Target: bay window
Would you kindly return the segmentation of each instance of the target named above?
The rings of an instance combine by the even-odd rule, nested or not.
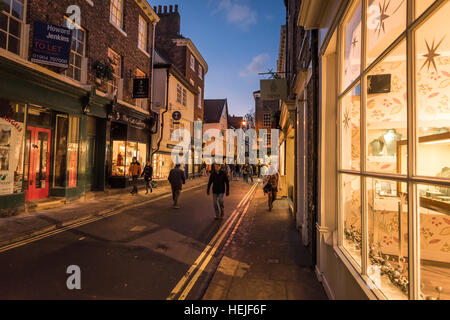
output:
[[[450,67],[450,30],[446,27],[450,13],[450,0],[425,1],[381,0],[363,0],[351,2],[339,28],[339,77],[338,132],[339,136],[338,191],[338,248],[365,282],[379,299],[450,299]]]

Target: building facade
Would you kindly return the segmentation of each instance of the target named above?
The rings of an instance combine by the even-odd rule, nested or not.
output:
[[[7,0],[0,5],[0,94],[2,137],[1,147],[2,177],[0,207],[4,210],[13,212],[27,201],[51,197],[76,198],[88,191],[105,189],[112,175],[113,133],[111,129],[116,121],[141,131],[149,132],[151,117],[147,101],[138,101],[132,97],[132,79],[137,75],[151,77],[151,53],[153,49],[152,31],[159,18],[146,3],[131,0],[75,1],[32,0],[24,1]],[[110,75],[112,80],[101,79],[99,64],[108,58],[116,62]],[[76,24],[70,16],[74,11],[80,14]],[[139,24],[148,28],[144,34],[139,32]],[[148,149],[150,139],[142,139]],[[125,181],[126,170],[124,165],[122,172]],[[136,147],[130,155],[138,152]],[[127,159],[128,153],[124,157],[124,164]]]
[[[229,122],[228,103],[227,99],[206,99],[205,104],[203,122],[203,138],[204,144],[203,149],[205,153],[211,154],[211,157],[204,156],[203,159],[209,166],[213,163],[215,157],[220,158],[220,154],[224,160],[227,154],[227,134],[226,132],[229,127]],[[209,130],[213,130],[218,134],[217,139],[205,133]]]
[[[450,12],[450,1],[390,1],[377,0],[369,1],[348,0],[339,2],[302,1],[298,17],[298,25],[318,33],[319,87],[318,119],[319,123],[319,174],[318,213],[316,226],[317,242],[316,274],[323,284],[329,297],[339,299],[450,299],[449,236],[447,232],[450,201],[449,194],[450,110],[448,106],[450,38],[446,26]]]

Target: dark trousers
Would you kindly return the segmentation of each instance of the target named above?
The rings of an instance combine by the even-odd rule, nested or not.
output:
[[[224,193],[218,194],[213,193],[213,201],[216,217],[219,217],[224,215],[224,203],[223,199],[224,197]],[[220,207],[220,211],[219,209]]]
[[[173,205],[176,206],[178,205],[178,202],[181,191],[181,189],[177,188],[173,188],[172,186],[172,191]]]
[[[138,179],[138,176],[133,176],[132,179],[132,187],[133,185],[132,193],[138,193],[137,183]]]
[[[146,192],[148,192],[149,188],[152,192],[152,189],[151,180],[149,179],[147,180],[146,181]]]

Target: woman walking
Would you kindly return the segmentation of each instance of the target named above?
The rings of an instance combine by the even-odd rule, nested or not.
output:
[[[148,160],[143,170],[142,176],[143,176],[146,183],[146,194],[148,194],[148,190],[150,189],[151,194],[152,192],[152,187],[151,183],[152,181],[153,169],[150,162]]]

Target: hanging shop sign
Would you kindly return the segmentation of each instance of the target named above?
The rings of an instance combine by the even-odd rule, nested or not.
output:
[[[149,78],[136,78],[134,79],[133,80],[133,98],[136,99],[144,99],[149,98]]]
[[[286,100],[287,96],[287,83],[286,79],[272,79],[268,80],[260,80],[261,98],[263,100]]]
[[[72,37],[71,30],[67,28],[54,25],[47,24],[40,22],[34,22],[34,30],[32,48],[31,61],[36,63],[64,68],[68,68],[69,64],[71,41]]]

